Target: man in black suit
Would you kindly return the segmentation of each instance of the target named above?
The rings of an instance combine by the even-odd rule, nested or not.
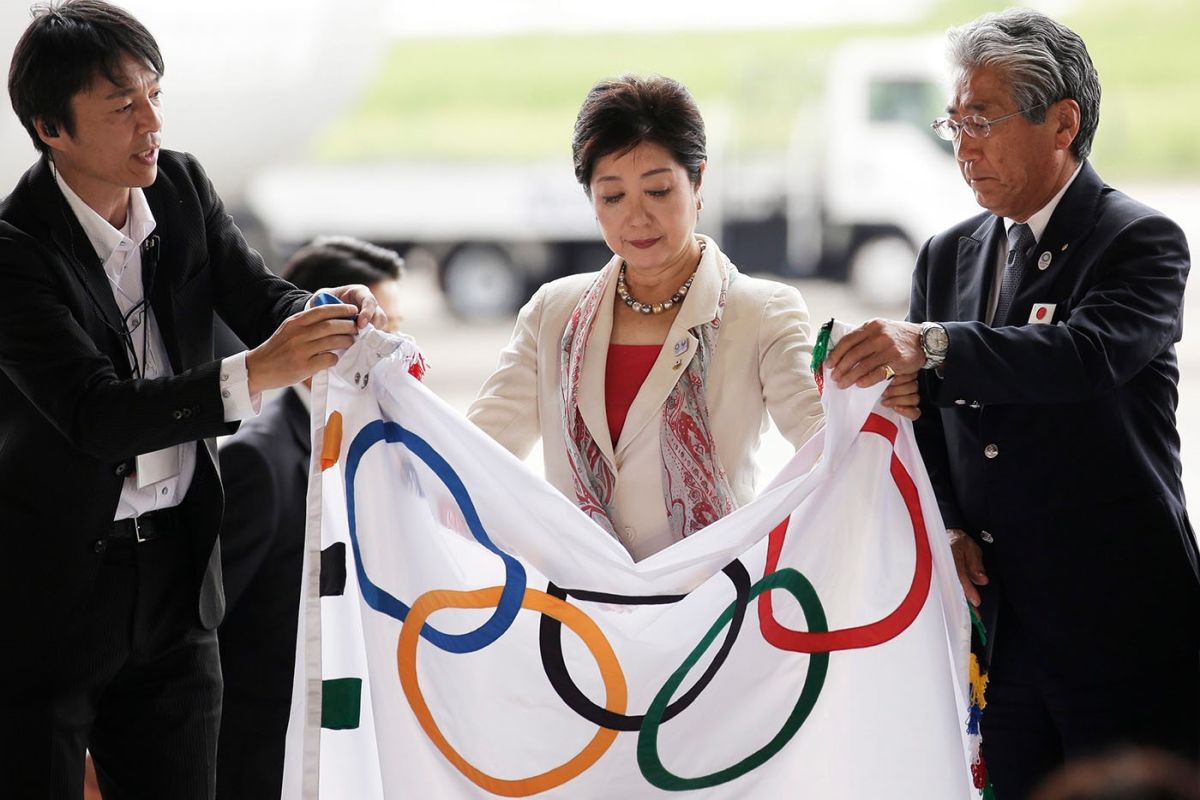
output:
[[[9,798],[80,798],[85,748],[92,752],[106,800],[134,797],[212,798],[221,685],[215,629],[223,613],[218,535],[223,502],[214,439],[254,413],[261,391],[292,384],[337,361],[333,351],[353,343],[356,305],[360,322],[386,323],[364,286],[334,289],[346,303],[306,309],[310,296],[269,273],[233,224],[198,163],[188,155],[161,150],[161,55],[151,34],[128,14],[99,0],[77,0],[39,11],[16,46],[9,76],[9,97],[41,156],[0,207],[0,415],[0,607],[5,608],[5,655],[0,660],[0,793]],[[220,361],[211,355],[215,312],[253,349]]]
[[[285,741],[291,702],[304,541],[310,454],[310,380],[286,390],[221,446],[220,459],[225,497],[225,514],[220,531],[227,612],[218,632],[224,687],[217,767],[217,797],[224,800],[281,796]],[[325,237],[296,252],[281,274],[299,288],[315,292],[326,285],[366,284],[392,322],[399,320],[399,280],[402,261],[394,252],[346,237]]]
[[[1126,742],[1166,747],[1196,759],[1200,748],[1200,586],[1196,543],[1185,507],[1175,416],[1179,373],[1176,356],[1189,255],[1184,235],[1173,221],[1104,184],[1087,160],[1098,121],[1100,82],[1083,42],[1073,32],[1036,11],[1014,10],[950,31],[950,52],[957,71],[947,118],[934,122],[935,131],[952,141],[963,176],[986,212],[933,237],[922,250],[914,273],[909,322],[874,320],[845,336],[828,360],[838,385],[870,385],[895,373],[923,367],[918,441],[939,501],[965,593],[981,610],[990,637],[990,682],[982,720],[983,750],[1000,800],[1025,797],[1040,777],[1067,758]]]

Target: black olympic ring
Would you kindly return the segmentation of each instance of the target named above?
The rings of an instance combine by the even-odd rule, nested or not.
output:
[[[628,715],[612,712],[594,703],[579,688],[567,670],[563,654],[561,638],[562,622],[542,614],[539,635],[539,643],[543,667],[549,681],[562,701],[583,718],[599,726],[613,730],[639,732],[645,715]],[[748,572],[740,560],[733,560],[722,569],[733,585],[736,593],[734,614],[722,645],[705,671],[692,687],[667,707],[662,717],[664,723],[688,708],[709,684],[725,661],[737,638],[748,606],[751,583]],[[550,581],[546,594],[565,601],[570,597],[585,601],[629,605],[652,605],[676,603],[688,595],[627,596],[559,588]]]

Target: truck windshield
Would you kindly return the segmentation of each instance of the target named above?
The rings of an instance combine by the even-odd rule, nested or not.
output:
[[[948,152],[952,152],[952,143],[939,139],[930,128],[930,122],[941,113],[944,100],[942,90],[936,83],[924,80],[895,78],[873,80],[869,88],[869,120],[872,124],[883,123],[899,123],[909,125],[919,130],[938,146]]]

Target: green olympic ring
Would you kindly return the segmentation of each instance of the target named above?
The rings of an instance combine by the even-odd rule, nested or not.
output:
[[[785,746],[805,722],[822,691],[828,668],[830,656],[828,652],[810,654],[803,690],[792,711],[778,733],[764,746],[732,766],[700,777],[686,778],[675,775],[665,768],[658,754],[658,731],[670,700],[686,676],[732,618],[736,603],[729,605],[703,638],[657,694],[646,712],[638,737],[637,756],[639,767],[647,781],[658,788],[670,791],[682,791],[707,788],[731,781],[759,767]],[[812,584],[797,569],[783,568],[762,578],[751,587],[749,599],[753,600],[765,591],[784,588],[800,603],[810,632],[827,632],[828,626],[823,607]]]

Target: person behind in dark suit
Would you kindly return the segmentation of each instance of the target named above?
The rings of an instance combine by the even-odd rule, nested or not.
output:
[[[1120,743],[1161,746],[1195,760],[1200,746],[1200,589],[1196,543],[1185,506],[1176,420],[1179,370],[1174,346],[1182,334],[1182,304],[1190,260],[1184,234],[1170,219],[1105,184],[1087,160],[1099,119],[1100,84],[1085,45],[1074,32],[1036,11],[1010,10],[949,31],[950,52],[956,71],[947,117],[934,122],[934,130],[952,142],[963,177],[986,212],[931,238],[920,251],[913,279],[909,322],[874,320],[843,337],[828,361],[839,386],[881,381],[886,366],[899,372],[920,368],[923,413],[915,427],[968,600],[981,608],[990,646],[990,681],[982,720],[983,750],[999,800],[1023,799],[1041,777],[1066,760]]]
[[[0,207],[0,478],[0,605],[5,609],[4,652],[0,662],[0,795],[13,798],[73,800],[82,796],[85,749],[91,749],[105,798],[213,798],[222,681],[215,629],[224,612],[217,533],[223,508],[214,437],[234,431],[237,420],[254,415],[261,392],[293,384],[336,362],[335,351],[353,343],[356,311],[361,325],[387,322],[365,286],[333,289],[345,303],[309,308],[310,295],[271,275],[240,235],[195,157],[162,149],[163,59],[151,34],[130,14],[98,0],[73,0],[38,10],[14,50],[8,81],[9,98],[41,156]],[[222,360],[213,359],[213,315],[219,314],[252,349]]]
[[[281,796],[285,740],[291,701],[306,514],[310,451],[310,380],[287,389],[265,406],[260,416],[245,423],[219,450],[225,497],[225,512],[221,535],[227,613],[218,631],[224,692],[217,760],[217,797],[227,800]],[[298,250],[280,273],[299,288],[314,291],[329,285],[365,284],[394,323],[399,320],[399,283],[402,261],[394,252],[346,237],[326,237]]]

